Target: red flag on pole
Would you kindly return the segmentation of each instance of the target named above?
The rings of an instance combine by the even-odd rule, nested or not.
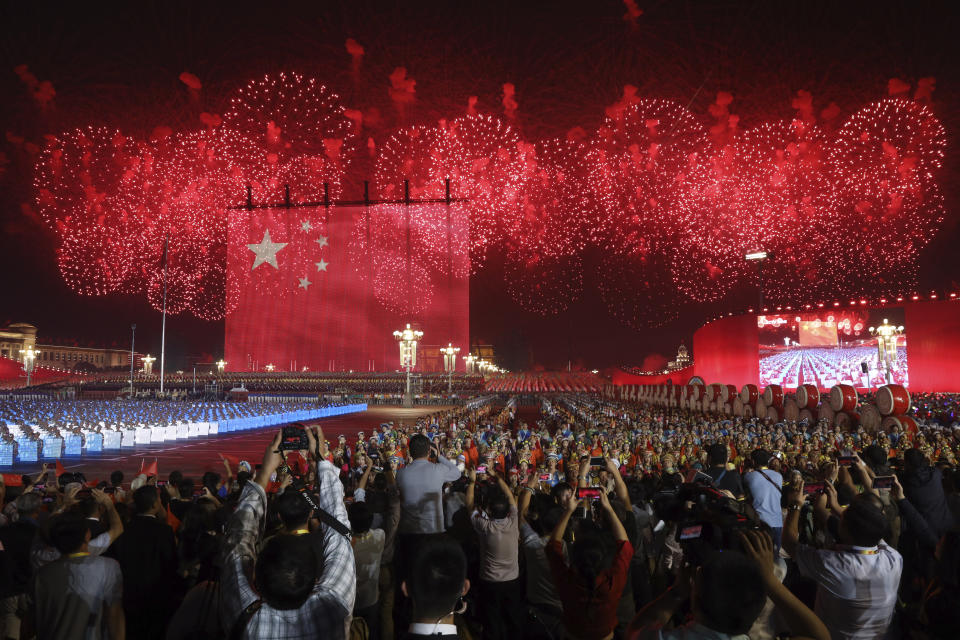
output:
[[[231,467],[238,467],[240,460],[239,456],[234,456],[234,455],[219,453],[220,457],[231,465]]]
[[[56,460],[55,467],[55,475],[59,478],[64,472],[65,474],[65,469],[61,463],[60,460]]]
[[[145,466],[144,465],[145,460],[141,459],[141,466],[140,473],[148,476],[158,476],[158,465],[156,457],[153,462]]]

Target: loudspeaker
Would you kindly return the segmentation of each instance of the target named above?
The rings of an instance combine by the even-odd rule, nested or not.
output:
[[[868,373],[869,371],[868,364],[865,362],[861,362],[861,368],[863,373]]]

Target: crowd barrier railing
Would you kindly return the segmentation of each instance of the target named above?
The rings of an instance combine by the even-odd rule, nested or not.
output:
[[[15,463],[35,463],[41,460],[53,460],[132,448],[138,446],[162,443],[277,426],[294,422],[301,422],[365,411],[369,408],[365,402],[345,405],[322,407],[312,409],[214,421],[184,423],[161,427],[144,427],[120,430],[88,431],[82,435],[71,433],[62,438],[55,436],[43,436],[38,441],[28,437],[16,428],[16,451],[13,443],[0,442],[0,467],[11,466]]]

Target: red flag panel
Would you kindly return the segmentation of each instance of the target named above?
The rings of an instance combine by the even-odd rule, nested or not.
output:
[[[450,342],[463,348],[469,345],[469,260],[466,215],[458,205],[437,204],[404,206],[388,205],[302,209],[272,209],[234,212],[230,222],[227,269],[227,309],[225,351],[228,371],[264,370],[269,364],[279,371],[387,371],[399,368],[399,352],[392,333],[407,323],[425,332],[417,368],[426,371],[442,371],[442,359],[436,349]]]

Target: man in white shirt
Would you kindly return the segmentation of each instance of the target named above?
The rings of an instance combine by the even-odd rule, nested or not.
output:
[[[410,564],[421,546],[445,531],[443,508],[443,484],[460,479],[461,473],[455,463],[444,458],[426,436],[417,434],[410,438],[409,451],[412,461],[397,474],[397,484],[400,492],[401,510],[396,541],[395,572],[398,583],[409,579]],[[394,615],[397,628],[406,627],[408,607],[400,606]]]
[[[348,513],[352,531],[352,543],[357,574],[356,593],[353,615],[366,621],[371,638],[379,638],[380,625],[379,588],[380,567],[386,535],[384,529],[371,529],[374,514],[364,500],[349,504]]]
[[[444,483],[455,481],[461,477],[461,473],[454,462],[448,460],[439,454],[435,445],[425,436],[418,434],[410,439],[409,450],[413,461],[399,472],[397,481],[401,495],[401,517],[398,531],[401,536],[412,535],[435,534],[444,532],[444,524],[442,500]],[[431,453],[437,462],[430,461]]]
[[[523,587],[519,578],[519,532],[517,504],[508,484],[491,468],[487,471],[495,480],[495,485],[488,485],[485,497],[485,509],[475,508],[476,473],[471,469],[466,494],[466,508],[471,514],[471,524],[478,535],[481,551],[480,578],[478,586],[481,618],[484,628],[484,637],[495,640],[521,637],[521,611],[519,605],[523,598]]]
[[[751,458],[754,464],[754,470],[744,474],[743,482],[758,516],[770,527],[775,547],[778,551],[781,544],[783,521],[781,501],[783,478],[780,473],[767,467],[771,455],[767,450],[757,449],[751,453]]]
[[[784,526],[783,546],[797,564],[801,574],[818,583],[815,612],[828,628],[833,640],[880,640],[885,637],[894,612],[903,565],[902,556],[882,540],[888,529],[879,498],[871,493],[860,494],[843,512],[839,526],[839,544],[833,549],[818,549],[798,543],[800,511],[805,499],[801,488],[789,496],[790,504]]]

